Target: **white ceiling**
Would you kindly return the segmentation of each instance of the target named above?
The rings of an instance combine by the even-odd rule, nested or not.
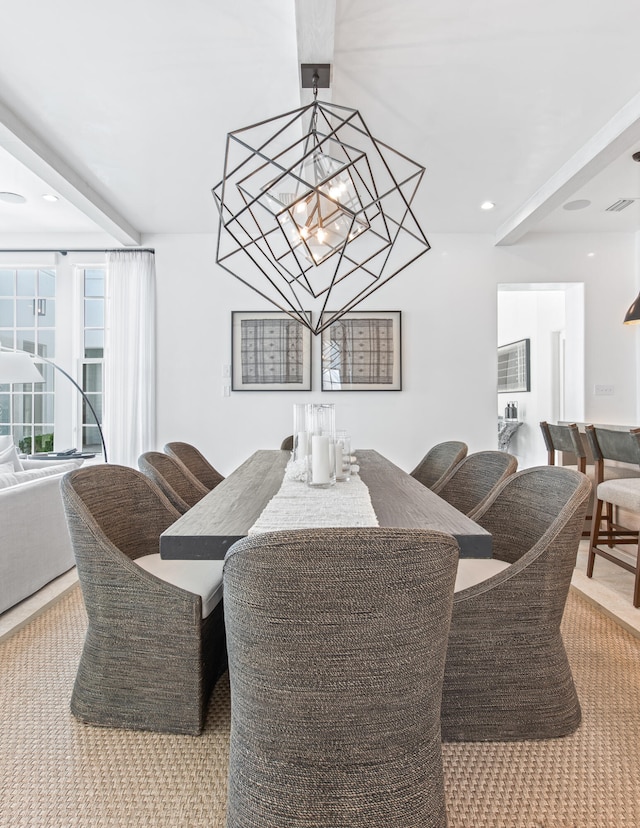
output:
[[[414,208],[425,232],[487,232],[503,243],[514,243],[527,232],[633,231],[640,228],[640,201],[618,214],[604,209],[620,198],[640,198],[640,165],[630,158],[640,147],[640,5],[636,0],[539,0],[534,4],[501,0],[208,0],[112,0],[106,5],[78,0],[3,2],[6,36],[0,54],[0,191],[20,192],[28,199],[25,204],[0,203],[0,249],[11,247],[17,234],[38,246],[39,234],[58,234],[60,239],[100,233],[113,244],[138,244],[149,233],[206,233],[216,230],[216,213],[210,190],[222,174],[225,133],[300,106],[299,60],[331,62],[333,74],[330,96],[334,102],[358,109],[374,135],[428,168]],[[580,211],[564,211],[563,203],[586,198],[592,205]],[[41,200],[45,191],[62,196],[54,205]],[[478,209],[485,199],[497,204],[491,213]]]

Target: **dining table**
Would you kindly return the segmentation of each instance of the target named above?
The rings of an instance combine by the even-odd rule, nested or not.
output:
[[[257,450],[240,466],[162,533],[160,537],[160,555],[162,559],[222,560],[233,543],[249,535],[265,509],[281,488],[292,452],[280,450]],[[357,450],[358,475],[367,488],[377,525],[384,528],[395,528],[439,530],[452,535],[458,543],[461,557],[488,558],[492,557],[492,541],[490,533],[375,450]],[[336,482],[335,496],[340,497],[341,487],[350,487],[351,481]],[[300,499],[299,511],[314,499],[307,496]],[[284,519],[279,529],[291,528]],[[295,486],[306,487],[306,483],[297,481]],[[314,527],[313,518],[309,518],[309,528]],[[298,524],[302,516],[297,514]]]

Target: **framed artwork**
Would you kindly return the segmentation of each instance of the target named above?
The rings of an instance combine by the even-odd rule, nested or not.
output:
[[[311,391],[311,335],[309,329],[284,312],[232,312],[232,391]]]
[[[322,391],[401,391],[401,311],[354,311],[346,314],[322,331]]]
[[[530,339],[527,338],[498,347],[498,393],[530,392]]]

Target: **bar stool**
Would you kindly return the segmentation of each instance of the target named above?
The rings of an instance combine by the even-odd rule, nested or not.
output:
[[[620,508],[640,517],[640,468],[610,467],[609,474],[620,472],[620,477],[605,479],[605,459],[640,466],[640,428],[620,432],[587,425],[586,430],[587,438],[595,460],[597,485],[595,509],[592,525],[586,576],[592,578],[596,554],[630,572],[635,575],[633,598],[633,607],[640,607],[640,564],[638,552],[639,531],[620,524]],[[635,564],[615,553],[614,547],[636,544]],[[615,521],[613,507],[618,507]],[[607,550],[601,547],[601,543],[607,543]],[[606,528],[600,526],[604,520]]]
[[[559,425],[552,424],[542,421],[540,426],[548,455],[548,465],[556,465],[557,453],[561,452],[576,455],[576,464],[566,466],[588,475],[595,492],[595,470],[593,465],[587,466],[587,451],[580,433],[577,424]],[[591,521],[592,517],[594,496],[592,493],[585,520],[585,527],[582,533],[582,537],[590,537],[590,529],[586,526],[586,521]]]

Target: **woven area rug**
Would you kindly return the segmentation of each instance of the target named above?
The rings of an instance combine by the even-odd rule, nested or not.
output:
[[[47,612],[0,645],[0,827],[5,828],[91,828],[95,826],[197,828],[222,828],[224,822],[229,714],[229,690],[226,674],[219,682],[211,702],[205,732],[200,738],[98,728],[81,724],[69,712],[69,700],[87,621],[78,587]],[[583,723],[576,733],[563,739],[540,742],[456,744],[443,746],[450,828],[615,828],[640,825],[640,797],[637,786],[637,770],[640,766],[640,642],[573,593],[569,598],[563,630],[583,710]]]

